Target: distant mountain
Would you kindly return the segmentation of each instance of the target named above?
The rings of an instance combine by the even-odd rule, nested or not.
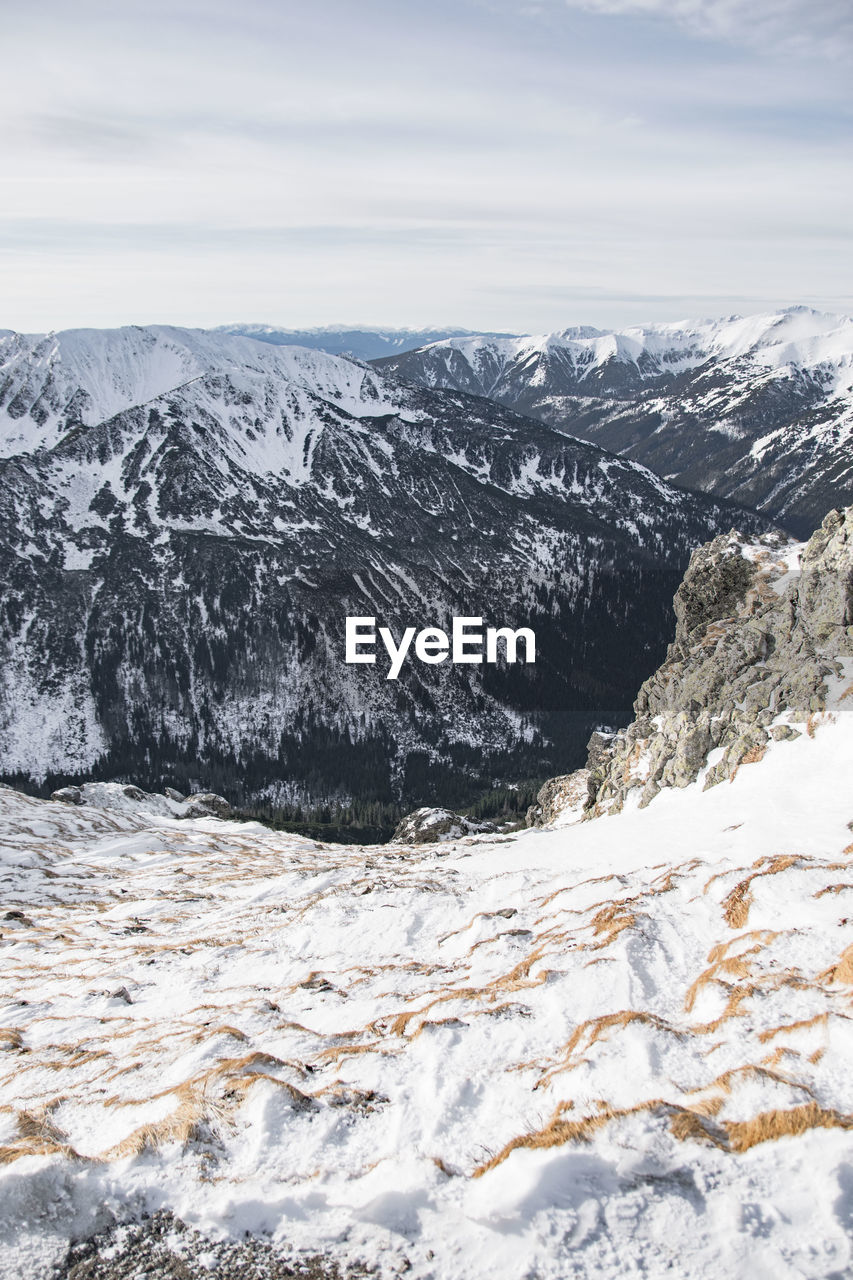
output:
[[[256,324],[222,325],[212,332],[235,336],[243,336],[274,345],[298,346],[323,351],[330,354],[351,356],[361,360],[369,360],[399,354],[431,343],[469,334],[467,329],[380,329],[368,328],[350,329],[331,326],[299,330],[291,330]],[[482,336],[497,338],[511,336],[504,334],[490,334]]]
[[[853,320],[800,307],[768,315],[684,324],[661,324],[609,332],[580,327],[539,337],[496,339],[489,335],[448,339],[379,363],[380,368],[432,389],[449,389],[484,396],[638,461],[679,485],[712,493],[764,511],[802,537],[811,532],[831,507],[853,501]]]
[[[680,492],[645,469],[484,399],[416,388],[350,360],[225,334],[156,327],[9,337],[0,342],[0,674],[0,775],[25,783],[122,776],[148,786],[202,784],[247,804],[341,799],[459,802],[493,783],[552,773],[578,762],[591,727],[626,720],[635,688],[662,657],[671,627],[671,598],[692,547],[734,524],[757,531],[767,524],[717,501]],[[386,664],[350,667],[343,662],[345,616],[372,615],[399,635],[405,625],[448,627],[452,616],[482,616],[488,625],[531,626],[539,639],[536,666],[405,665],[398,682],[385,680]]]

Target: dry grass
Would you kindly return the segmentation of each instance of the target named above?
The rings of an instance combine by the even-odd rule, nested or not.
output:
[[[814,1128],[830,1128],[853,1129],[853,1116],[821,1107],[813,1101],[789,1110],[770,1110],[745,1121],[729,1122],[724,1123],[730,1149],[737,1153],[743,1153],[764,1142],[777,1140],[782,1137],[797,1136]]]
[[[0,1165],[12,1163],[21,1157],[60,1155],[73,1160],[82,1159],[67,1140],[67,1136],[53,1121],[50,1114],[66,1099],[57,1097],[48,1105],[34,1110],[24,1110],[17,1115],[18,1139],[0,1147]]]
[[[720,978],[720,974],[736,978],[746,978],[750,975],[752,964],[750,958],[758,954],[767,941],[771,940],[777,935],[769,931],[755,931],[746,938],[758,936],[760,940],[750,949],[731,957],[727,953],[729,947],[744,940],[744,936],[717,945],[711,949],[708,956],[709,966],[692,983],[685,997],[684,1008],[686,1012],[692,1011],[697,997],[704,987],[712,983],[717,983],[729,989],[730,985]]]
[[[674,1027],[658,1016],[644,1011],[624,1010],[614,1013],[602,1015],[585,1021],[578,1025],[562,1049],[563,1057],[542,1074],[534,1087],[538,1089],[550,1082],[556,1076],[579,1065],[580,1059],[575,1056],[583,1040],[583,1052],[588,1050],[614,1028],[621,1029],[636,1023],[644,1024],[677,1037],[682,1037],[688,1033]]]
[[[689,1138],[709,1142],[718,1147],[725,1148],[727,1144],[725,1138],[721,1136],[698,1109],[690,1109],[658,1099],[653,1099],[628,1108],[615,1108],[605,1103],[593,1114],[577,1119],[565,1119],[565,1112],[572,1107],[571,1103],[561,1103],[543,1128],[514,1138],[492,1157],[473,1171],[473,1178],[479,1178],[505,1161],[517,1149],[541,1150],[574,1142],[588,1142],[595,1132],[615,1121],[643,1113],[662,1113],[669,1117],[671,1131],[682,1140]]]
[[[604,1104],[596,1113],[577,1119],[565,1119],[565,1112],[572,1104],[559,1104],[544,1128],[514,1138],[486,1162],[475,1169],[472,1176],[478,1178],[504,1162],[517,1149],[541,1150],[574,1142],[588,1142],[595,1132],[615,1121],[641,1113],[660,1113],[668,1116],[670,1130],[677,1139],[709,1143],[719,1149],[741,1154],[762,1143],[800,1134],[816,1128],[853,1129],[853,1116],[822,1107],[813,1101],[787,1110],[775,1109],[763,1112],[746,1121],[725,1121],[712,1123],[714,1111],[706,1105],[689,1108],[656,1098],[628,1108],[615,1108]]]
[[[818,981],[833,983],[837,982],[853,986],[853,946],[846,949],[836,963],[818,975]]]
[[[628,902],[632,902],[636,899],[616,901],[600,909],[592,918],[589,925],[598,941],[593,944],[586,944],[592,949],[596,950],[608,947],[624,930],[633,927],[637,922],[637,918],[633,912],[628,909]]]
[[[829,1014],[825,1012],[807,1019],[802,1019],[788,1023],[782,1024],[774,1028],[770,1028],[758,1033],[758,1038],[761,1043],[766,1043],[778,1035],[809,1029],[816,1026],[826,1026]]]
[[[751,886],[756,879],[777,874],[801,863],[801,858],[795,855],[780,855],[775,857],[759,859],[754,865],[752,874],[748,876],[734,887],[722,902],[726,923],[732,928],[744,928],[748,921],[749,911],[753,901]],[[764,866],[760,871],[754,868]]]
[[[750,877],[737,884],[730,892],[722,902],[723,911],[726,922],[730,928],[740,929],[745,927],[748,922],[749,913],[753,900],[751,889],[752,878]]]

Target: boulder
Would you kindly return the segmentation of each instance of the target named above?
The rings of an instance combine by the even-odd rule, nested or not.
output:
[[[466,835],[493,832],[497,830],[495,824],[487,821],[476,821],[443,808],[422,807],[403,818],[394,831],[391,842],[395,843],[416,845],[449,841]]]
[[[74,805],[83,805],[83,794],[78,786],[67,786],[58,789],[51,793],[51,800]]]
[[[215,816],[224,819],[231,815],[232,809],[228,801],[223,797],[215,793],[194,793],[188,799],[188,808],[183,816],[188,818],[197,817]]]

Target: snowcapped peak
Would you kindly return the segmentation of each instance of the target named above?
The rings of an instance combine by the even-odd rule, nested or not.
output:
[[[327,396],[340,406],[365,403],[362,413],[376,413],[384,398],[380,393],[378,374],[351,361],[309,348],[264,344],[243,336],[153,324],[102,330],[80,328],[42,335],[11,335],[0,339],[0,373],[4,383],[0,412],[0,457],[52,446],[72,427],[97,423],[176,391],[205,376],[227,374],[255,387],[270,381],[278,387],[294,386]]]

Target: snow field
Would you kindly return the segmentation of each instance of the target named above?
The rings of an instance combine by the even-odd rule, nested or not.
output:
[[[207,1233],[269,1232],[293,1249],[365,1260],[385,1273],[437,1278],[611,1276],[827,1277],[850,1268],[853,1201],[852,985],[853,981],[853,698],[840,692],[834,710],[794,742],[773,743],[761,763],[742,767],[732,784],[663,792],[650,807],[555,830],[463,839],[431,847],[335,847],[215,819],[193,821],[40,802],[2,788],[3,950],[1,1275],[37,1276],[66,1237],[117,1215],[166,1206]]]

